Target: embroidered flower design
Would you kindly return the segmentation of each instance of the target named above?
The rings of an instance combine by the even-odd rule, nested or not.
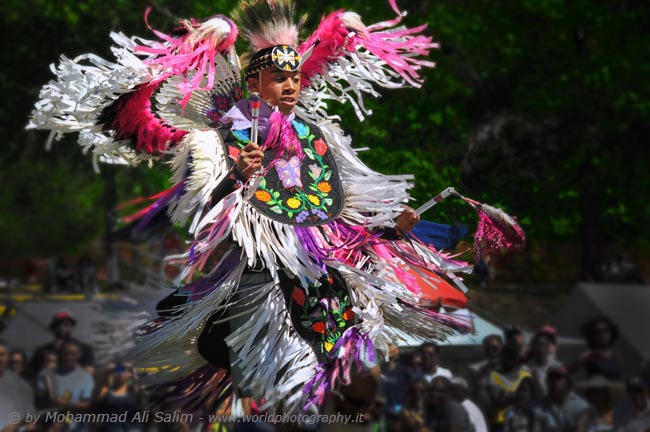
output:
[[[325,323],[321,321],[316,321],[318,322],[314,322],[311,327],[313,331],[314,331],[320,334],[324,334],[326,330],[326,328]]]
[[[292,298],[299,306],[303,306],[305,302],[306,298],[305,292],[301,289],[295,286],[292,294]]]
[[[319,166],[315,164],[311,164],[310,166],[309,164],[310,172],[316,180],[321,174],[322,172],[322,167]]]
[[[354,319],[355,315],[351,308],[347,308],[342,314],[343,319],[346,321],[350,321]]]
[[[287,199],[287,206],[292,209],[296,209],[300,207],[302,203],[303,202],[299,199],[295,197],[294,197]]]
[[[332,188],[329,182],[323,181],[321,182],[319,182],[317,186],[318,190],[323,193],[328,193],[332,191]]]
[[[315,205],[320,205],[321,201],[319,197],[315,195],[310,195],[312,194],[308,195],[307,196],[308,200]]]
[[[299,223],[303,223],[309,215],[309,211],[305,210],[303,210],[296,216],[295,220]]]
[[[283,160],[278,160],[276,163],[276,168],[279,178],[282,182],[284,188],[288,189],[295,186],[296,187],[302,188],[302,184],[300,176],[301,172],[300,168],[301,166],[301,160],[296,156],[292,156],[289,161]]]
[[[299,139],[306,139],[309,135],[309,129],[307,125],[298,121],[293,120],[292,124],[293,126]]]
[[[322,138],[320,138],[314,141],[314,148],[316,152],[319,156],[323,156],[327,151],[328,148],[326,143],[325,142]]]
[[[331,342],[328,341],[323,344],[325,351],[329,353],[334,346],[335,345]]]
[[[272,198],[270,194],[267,191],[263,190],[258,190],[255,192],[255,196],[259,201],[266,202],[270,201]]]

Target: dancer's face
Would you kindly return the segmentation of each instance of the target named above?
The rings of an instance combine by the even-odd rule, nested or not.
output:
[[[300,71],[285,71],[275,68],[269,68],[261,71],[257,76],[259,78],[250,78],[248,82],[250,91],[255,92],[259,92],[261,99],[270,105],[278,108],[285,115],[291,113],[298,102],[300,94],[300,87],[301,75]]]

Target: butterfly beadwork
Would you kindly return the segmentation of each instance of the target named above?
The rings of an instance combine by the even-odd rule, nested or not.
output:
[[[287,189],[294,187],[302,188],[301,173],[301,160],[297,156],[293,156],[288,161],[283,159],[277,161],[275,166],[278,174],[278,176],[281,181],[284,188]]]

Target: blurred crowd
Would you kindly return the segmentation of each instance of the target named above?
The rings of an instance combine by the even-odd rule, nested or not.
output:
[[[55,314],[49,326],[54,340],[34,350],[30,357],[0,340],[0,432],[44,430],[49,432],[70,431],[98,431],[121,432],[152,431],[170,432],[203,431],[276,430],[460,432],[534,432],[605,431],[650,432],[650,366],[640,367],[631,374],[625,369],[622,356],[612,347],[618,335],[616,325],[604,317],[595,318],[583,324],[583,333],[587,348],[575,359],[559,361],[556,330],[549,326],[539,329],[526,344],[523,330],[513,325],[506,326],[501,333],[484,337],[482,358],[446,369],[440,363],[442,347],[430,342],[415,348],[400,349],[392,346],[385,361],[358,374],[350,384],[331,394],[322,413],[352,415],[356,422],[348,424],[221,424],[207,422],[208,412],[194,415],[191,422],[170,417],[170,421],[157,422],[153,417],[143,415],[149,408],[145,394],[136,383],[134,371],[128,363],[103,364],[95,359],[92,347],[72,337],[76,321],[70,313],[62,311]],[[94,423],[76,423],[69,419],[45,422],[36,418],[53,412],[128,414],[117,421]],[[233,413],[228,406],[220,413]]]
[[[440,348],[432,343],[425,343],[404,362],[399,361],[400,353],[395,349],[381,376],[382,397],[385,401],[384,418],[388,426],[385,430],[406,431],[521,432],[580,431],[650,431],[650,368],[647,364],[637,375],[625,374],[622,356],[611,347],[617,336],[617,327],[606,318],[595,318],[584,324],[583,331],[588,348],[574,361],[560,362],[557,356],[557,335],[552,327],[545,327],[536,332],[528,344],[524,344],[524,334],[517,326],[507,326],[501,335],[488,335],[483,341],[484,360],[464,366],[455,375],[439,365]]]

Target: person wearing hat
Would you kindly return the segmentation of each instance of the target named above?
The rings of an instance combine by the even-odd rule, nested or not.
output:
[[[474,427],[474,432],[487,432],[488,430],[486,420],[481,410],[468,396],[468,381],[461,377],[455,376],[450,379],[451,387],[451,394],[453,399],[460,403],[467,413],[470,421]]]
[[[50,323],[49,328],[54,337],[54,340],[46,344],[37,347],[33,353],[30,366],[33,373],[37,376],[45,365],[48,353],[55,352],[58,356],[65,341],[72,341],[77,343],[81,351],[81,356],[79,360],[79,365],[91,374],[94,367],[94,350],[90,345],[83,343],[72,336],[72,332],[78,321],[66,310],[60,310],[54,314]]]
[[[541,426],[541,432],[570,431],[585,432],[591,429],[594,412],[586,400],[581,397],[573,390],[572,381],[568,370],[564,365],[554,364],[547,372],[547,383],[548,393],[534,409],[535,416]]]

